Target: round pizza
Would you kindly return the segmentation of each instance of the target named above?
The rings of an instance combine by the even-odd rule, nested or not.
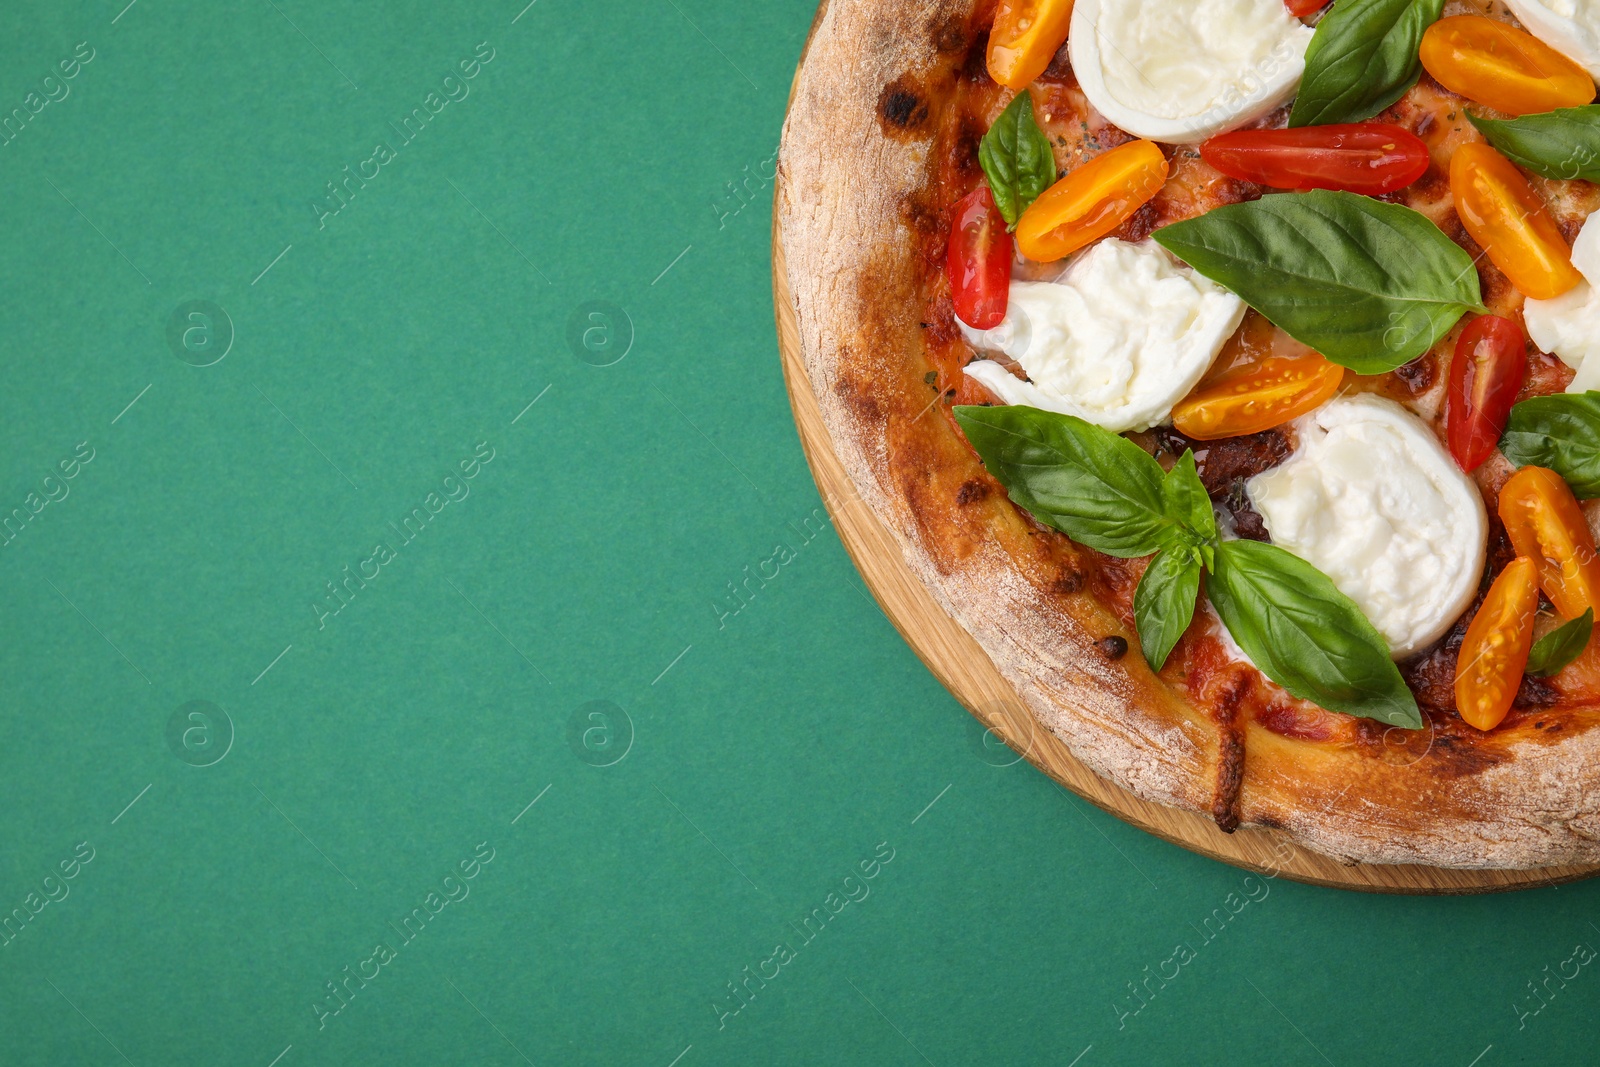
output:
[[[1588,220],[1600,203],[1600,0],[828,0],[815,25],[783,135],[776,212],[805,365],[837,455],[920,579],[981,646],[1041,721],[1094,771],[1145,799],[1209,814],[1220,828],[1275,827],[1313,850],[1350,861],[1516,869],[1600,861],[1600,557],[1600,222]]]

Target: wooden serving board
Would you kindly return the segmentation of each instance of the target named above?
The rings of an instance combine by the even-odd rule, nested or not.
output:
[[[775,208],[773,234],[773,287],[778,339],[789,398],[807,461],[842,542],[888,618],[932,673],[993,734],[1065,788],[1128,823],[1189,850],[1241,868],[1313,884],[1371,892],[1431,894],[1469,894],[1504,891],[1569,882],[1600,874],[1600,866],[1543,868],[1531,870],[1461,870],[1412,865],[1348,864],[1299,847],[1280,831],[1247,827],[1226,835],[1208,817],[1141,799],[1097,775],[1073,757],[1066,744],[1035,719],[1022,700],[971,635],[944,611],[906,563],[895,540],[853,488],[833,448],[802,359],[794,304],[787,285],[782,238]],[[827,4],[822,0],[813,32]]]

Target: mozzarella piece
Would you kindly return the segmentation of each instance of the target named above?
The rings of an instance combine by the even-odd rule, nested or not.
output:
[[[1011,281],[1006,317],[999,326],[982,332],[961,324],[968,341],[979,350],[999,350],[1021,365],[1032,382],[1023,382],[998,362],[975,359],[964,371],[1005,402],[1073,415],[1115,432],[1144,429],[1168,419],[1173,405],[1195,386],[1244,317],[1244,301],[1183,265],[1152,241],[1135,244],[1112,239],[1099,242],[1073,261],[1057,282]]]
[[[1474,600],[1485,561],[1487,526],[1485,506],[1477,488],[1439,444],[1430,427],[1393,401],[1368,394],[1338,398],[1294,422],[1299,448],[1284,464],[1248,479],[1245,490],[1276,544],[1310,562],[1356,603],[1388,643],[1395,659],[1417,652],[1438,639]]]
[[[1572,262],[1586,280],[1560,296],[1547,300],[1526,299],[1524,306],[1524,319],[1530,337],[1542,351],[1554,353],[1577,372],[1567,389],[1569,393],[1600,389],[1600,309],[1600,292],[1593,283],[1600,281],[1600,224],[1593,224],[1594,215],[1585,221],[1572,247]]]
[[[1559,52],[1587,69],[1594,76],[1600,79],[1600,0],[1507,0],[1507,5],[1529,32]]]
[[[1197,143],[1217,133],[1249,123],[1287,102],[1294,94],[1304,70],[1304,54],[1314,31],[1289,14],[1282,0],[1077,0],[1071,19],[1068,46],[1072,68],[1088,101],[1110,122],[1135,136],[1176,144]]]

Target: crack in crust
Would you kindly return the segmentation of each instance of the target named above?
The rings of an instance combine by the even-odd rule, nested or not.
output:
[[[901,545],[907,564],[945,610],[972,634],[1033,712],[1089,768],[1142,798],[1204,813],[1220,805],[1219,821],[1278,827],[1309,849],[1349,861],[1515,869],[1600,861],[1600,793],[1585,781],[1600,764],[1600,714],[1571,712],[1566,730],[1517,733],[1484,760],[1471,739],[1450,735],[1418,755],[1385,742],[1383,730],[1341,743],[1307,742],[1238,721],[1220,746],[1216,720],[1149,673],[1140,656],[1108,659],[1095,642],[1126,629],[1112,607],[1094,600],[1095,582],[1084,579],[1083,550],[1036,534],[929,400],[924,279],[935,275],[943,206],[929,197],[938,110],[982,41],[969,0],[832,0],[816,27],[784,130],[776,205],[804,360],[835,450],[862,497]]]

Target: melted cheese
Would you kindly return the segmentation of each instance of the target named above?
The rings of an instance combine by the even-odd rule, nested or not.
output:
[[[1388,643],[1395,658],[1418,652],[1439,638],[1468,606],[1477,592],[1486,556],[1487,518],[1481,494],[1440,445],[1429,426],[1392,401],[1368,394],[1338,398],[1294,422],[1299,448],[1284,464],[1249,479],[1245,490],[1276,544],[1310,562],[1356,603]]]
[[[1073,69],[1089,102],[1112,123],[1134,135],[1167,143],[1193,143],[1257,119],[1291,99],[1304,72],[1304,53],[1314,31],[1289,14],[1282,0],[1076,0],[1067,44]]]
[[[1524,305],[1524,319],[1530,337],[1541,350],[1555,354],[1577,372],[1566,392],[1581,392],[1600,388],[1600,292],[1593,283],[1600,280],[1600,227],[1592,214],[1585,222],[1573,246],[1572,262],[1586,280],[1560,296],[1547,300],[1527,299]]]
[[[974,348],[1000,351],[1021,365],[1031,381],[1021,381],[997,361],[975,359],[964,371],[1005,402],[1073,415],[1113,431],[1142,430],[1168,419],[1173,405],[1193,389],[1245,315],[1242,300],[1182,265],[1152,241],[1136,245],[1113,239],[1099,242],[1075,260],[1057,282],[1011,281],[1007,314],[1001,325],[985,332],[961,327]]]

